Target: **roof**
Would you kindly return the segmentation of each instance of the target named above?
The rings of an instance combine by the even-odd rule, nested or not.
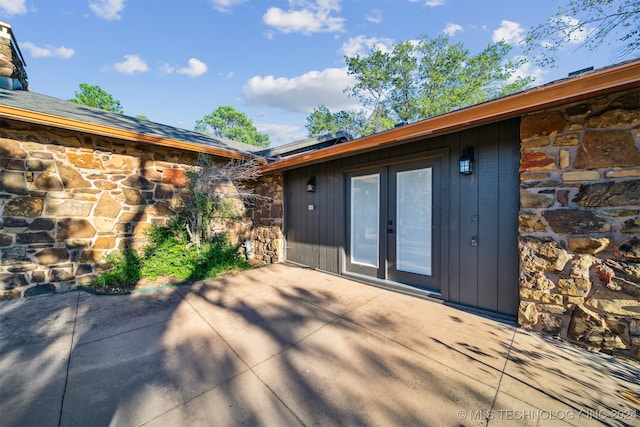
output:
[[[515,117],[535,111],[631,88],[640,88],[640,60],[636,60],[567,78],[511,95],[399,127],[383,132],[311,152],[306,152],[281,159],[261,167],[262,172],[266,172],[291,169],[382,148],[388,146],[453,132],[461,129]]]
[[[287,144],[261,150],[255,153],[258,155],[266,157],[272,160],[285,158],[294,155],[317,150],[323,148],[337,145],[352,139],[344,132],[336,132]]]
[[[24,90],[10,90],[0,89],[0,118],[5,118],[104,136],[205,153],[228,158],[256,158],[255,153],[263,148],[223,138],[216,138],[200,133],[123,115],[96,108],[83,105]]]

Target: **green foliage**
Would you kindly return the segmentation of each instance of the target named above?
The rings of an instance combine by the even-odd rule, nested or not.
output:
[[[69,101],[76,103],[98,108],[108,111],[114,112],[122,115],[124,112],[119,100],[114,99],[112,96],[97,85],[89,85],[85,83],[79,84],[80,90],[75,92],[75,97]]]
[[[239,253],[237,246],[233,246],[225,237],[219,237],[210,242],[206,242],[198,246],[190,244],[188,237],[184,232],[170,224],[164,227],[155,225],[149,230],[149,242],[143,251],[141,270],[142,276],[153,280],[160,276],[171,276],[186,280],[197,280],[209,277],[213,277],[221,273],[249,267],[249,265]]]
[[[340,111],[336,113],[332,113],[327,107],[321,105],[313,109],[315,110],[306,118],[307,124],[305,125],[309,136],[314,137],[323,135],[329,133],[344,132],[353,137],[360,136],[362,130],[367,124],[367,118],[364,111],[357,112],[353,111]]]
[[[613,52],[614,56],[619,60],[628,58],[637,57],[640,52],[640,2],[636,0],[568,0],[566,6],[561,6],[555,15],[545,22],[530,29],[525,40],[527,55],[534,55],[534,62],[542,66],[555,66],[558,52],[567,45],[577,45],[586,47],[591,52],[608,41],[614,40],[622,43],[621,47]]]
[[[209,156],[203,155],[200,159],[198,168],[190,173],[190,197],[179,213],[171,218],[165,226],[153,225],[148,231],[147,243],[140,255],[130,248],[126,248],[123,252],[111,255],[107,258],[110,269],[103,272],[89,286],[99,288],[129,288],[141,278],[156,279],[161,276],[170,276],[187,281],[216,276],[224,272],[247,268],[250,266],[235,246],[223,237],[212,234],[212,223],[216,221],[241,220],[242,216],[239,207],[261,196],[255,195],[252,188],[244,187],[248,181],[254,181],[259,176],[256,163],[249,161],[232,161],[225,163],[216,163]]]
[[[135,250],[128,246],[123,251],[107,255],[105,259],[108,269],[99,274],[98,277],[91,282],[90,286],[98,288],[105,288],[117,286],[123,286],[127,287],[136,283],[141,277],[141,264],[142,260]]]
[[[532,78],[513,78],[519,64],[507,59],[511,47],[503,42],[489,45],[480,53],[473,55],[461,44],[451,44],[446,36],[430,39],[423,36],[415,42],[402,42],[395,45],[390,53],[374,47],[367,56],[345,57],[349,74],[355,78],[355,84],[344,91],[356,98],[365,110],[360,112],[346,111],[332,113],[323,106],[316,108],[308,118],[306,127],[311,137],[348,128],[353,137],[364,136],[391,128],[397,124],[417,121],[523,90],[532,82]]]
[[[238,251],[238,247],[231,245],[227,239],[221,238],[211,242],[204,243],[200,246],[190,245],[186,233],[177,229],[175,225],[163,226],[154,225],[149,231],[148,243],[139,256],[135,250],[128,248],[121,252],[115,253],[107,256],[107,262],[111,269],[106,270],[90,283],[90,287],[99,288],[131,288],[139,279],[144,278],[155,280],[159,277],[170,276],[187,281],[196,280],[217,276],[227,272],[251,267]]]
[[[258,132],[252,121],[243,113],[230,106],[220,106],[211,113],[196,121],[195,131],[213,136],[226,138],[252,145],[267,148],[270,144],[269,136]]]

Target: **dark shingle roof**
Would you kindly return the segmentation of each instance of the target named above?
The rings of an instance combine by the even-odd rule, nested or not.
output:
[[[332,146],[351,140],[351,138],[345,132],[336,132],[287,144],[271,148],[263,149],[255,153],[258,155],[273,159],[280,159],[294,155],[312,151]]]
[[[50,115],[83,122],[165,139],[177,140],[191,145],[214,148],[244,154],[254,155],[263,148],[223,138],[217,138],[191,131],[119,114],[100,109],[79,104],[28,91],[0,89],[0,105],[17,108],[28,111]]]

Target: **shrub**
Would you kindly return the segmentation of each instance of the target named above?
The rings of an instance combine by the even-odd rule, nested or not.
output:
[[[227,272],[249,268],[251,266],[238,251],[238,247],[233,245],[225,237],[218,237],[211,242],[203,243],[199,246],[191,244],[185,232],[176,227],[154,225],[149,231],[148,243],[144,248],[141,255],[131,248],[126,248],[121,252],[108,255],[106,259],[109,269],[101,273],[96,279],[91,282],[90,287],[101,288],[115,287],[130,288],[141,278],[155,280],[159,277],[169,276],[188,281],[214,277]]]
[[[141,258],[135,250],[128,246],[123,251],[107,255],[105,259],[106,265],[108,269],[99,274],[97,278],[92,281],[90,285],[94,287],[104,288],[118,286],[131,286],[137,282],[141,277]]]

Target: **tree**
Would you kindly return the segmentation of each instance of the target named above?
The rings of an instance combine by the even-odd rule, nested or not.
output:
[[[119,100],[114,99],[112,96],[97,85],[89,85],[85,83],[79,84],[80,90],[75,92],[75,97],[69,101],[76,103],[98,108],[108,111],[114,112],[122,115],[124,112]]]
[[[189,173],[190,191],[190,196],[187,200],[178,222],[182,223],[189,236],[190,244],[199,246],[203,242],[210,242],[213,237],[212,231],[215,224],[227,220],[240,220],[247,208],[253,207],[256,201],[269,199],[256,193],[254,184],[260,177],[259,164],[253,160],[231,160],[226,163],[217,162],[207,155],[200,155],[197,168]]]
[[[622,43],[621,47],[614,52],[617,59],[637,56],[640,51],[640,0],[569,0],[566,7],[560,7],[555,15],[550,18],[544,23],[534,27],[527,33],[525,52],[529,55],[534,54],[534,60],[538,65],[555,66],[556,56],[561,48],[569,44],[577,44],[592,51],[609,40],[615,40]]]
[[[238,111],[230,106],[220,106],[211,113],[196,121],[195,131],[213,136],[226,138],[252,145],[267,148],[270,144],[269,136],[258,132],[252,121],[243,113]]]
[[[424,119],[522,90],[532,82],[532,78],[513,78],[519,64],[507,59],[511,47],[503,41],[490,45],[477,55],[473,55],[461,44],[450,44],[446,35],[431,39],[422,37],[416,41],[397,43],[389,53],[374,47],[367,56],[345,57],[349,74],[355,78],[355,84],[344,91],[356,98],[363,107],[362,112],[344,111],[335,114],[323,108],[316,109],[307,119],[307,128],[311,137],[334,130],[335,125],[341,124],[340,119],[353,119],[347,124],[358,129],[351,131],[353,137],[363,136],[388,129],[400,123],[406,123]]]
[[[356,137],[360,136],[361,130],[367,125],[367,118],[364,111],[354,112],[356,111],[347,111],[343,110],[336,113],[331,113],[329,109],[323,105],[314,108],[312,113],[306,119],[307,123],[304,127],[308,130],[308,135],[312,137],[320,136],[329,133],[344,132],[352,137]]]

